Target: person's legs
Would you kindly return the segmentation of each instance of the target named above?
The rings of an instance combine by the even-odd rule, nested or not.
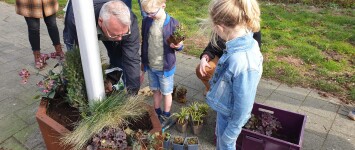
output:
[[[231,143],[227,143],[220,138],[223,136],[223,135],[227,126],[228,126],[228,117],[227,117],[222,114],[217,112],[217,119],[216,124],[217,122],[216,129],[217,140],[216,149],[219,150],[235,150],[236,146],[236,141],[235,141]]]
[[[64,52],[62,50],[62,46],[61,48],[59,33],[56,21],[56,14],[53,14],[53,15],[46,17],[44,17],[44,20],[46,24],[49,35],[52,41],[53,46],[55,47],[55,51],[56,51],[55,55],[60,57],[61,59],[64,58]]]
[[[32,51],[40,51],[40,20],[39,18],[25,17],[26,22],[28,27],[28,36],[30,44],[32,48]]]
[[[162,73],[161,71],[162,75],[159,76],[160,86],[160,90],[163,96],[164,102],[164,110],[163,114],[167,117],[170,117],[170,113],[172,102],[172,95],[174,83],[174,75],[172,75],[168,77],[163,76],[163,71]]]
[[[215,58],[208,62],[208,64],[209,64],[211,68],[207,67],[205,68],[207,73],[207,75],[206,76],[202,76],[199,70],[199,64],[196,68],[196,74],[198,78],[202,81],[206,88],[206,93],[210,88],[210,86],[209,81],[212,77],[216,68],[216,65],[219,59],[217,56]]]
[[[31,47],[33,52],[34,58],[35,63],[34,61],[35,68],[40,69],[44,68],[45,64],[45,62],[41,59],[40,46],[40,20],[39,18],[25,17],[26,22],[28,27],[28,36]]]
[[[153,92],[154,107],[159,117],[162,113],[160,108],[162,97],[162,95],[160,91],[159,76],[158,78],[157,72],[154,71],[154,70],[149,69],[147,69],[149,82],[149,87]]]

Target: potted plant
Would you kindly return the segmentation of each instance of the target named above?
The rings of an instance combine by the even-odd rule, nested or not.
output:
[[[185,133],[186,132],[189,116],[189,111],[187,107],[182,107],[181,109],[180,107],[180,111],[181,112],[172,114],[177,117],[177,125],[176,123],[177,130],[181,132],[181,133]]]
[[[205,124],[207,123],[207,118],[209,110],[209,107],[207,103],[199,103],[198,106],[198,110],[202,115],[202,119]]]
[[[184,138],[180,136],[177,136],[173,138],[173,143],[172,141],[173,146],[173,150],[184,150]]]
[[[88,150],[95,149],[125,149],[129,146],[128,145],[126,137],[126,134],[123,129],[119,128],[113,128],[105,127],[103,130],[96,134],[95,134],[87,147]]]
[[[177,25],[175,29],[175,30],[172,35],[171,34],[167,40],[168,43],[171,44],[169,43],[174,43],[174,45],[176,45],[180,43],[180,42],[185,40],[185,36],[184,32],[183,25]]]
[[[170,147],[170,140],[171,134],[169,132],[165,132],[162,134],[163,140],[164,138],[163,145],[164,150],[165,149],[169,149]]]
[[[199,142],[198,137],[189,137],[185,138],[185,142],[184,142],[186,146],[187,144],[187,149],[190,150],[198,150],[198,148]]]
[[[176,98],[177,96],[177,101],[181,103],[186,103],[187,99],[186,98],[187,89],[183,87],[179,87],[181,88],[178,88]]]
[[[203,114],[197,111],[190,113],[191,118],[191,122],[193,131],[193,134],[197,135],[201,133],[203,126],[203,122],[202,118]]]
[[[278,150],[298,150],[302,149],[302,144],[304,131],[306,120],[306,116],[304,115],[287,111],[271,107],[256,103],[255,102],[252,111],[253,116],[247,124],[243,127],[241,132],[238,137],[236,145],[237,149],[266,149],[269,147],[277,147]]]
[[[61,82],[51,82],[55,78],[50,78],[49,83],[43,82],[37,85],[43,87],[43,90],[47,96],[53,95],[54,99],[47,98],[43,97],[37,112],[36,117],[38,123],[44,140],[48,149],[83,149],[94,136],[101,132],[106,128],[121,128],[132,123],[142,120],[142,116],[148,116],[148,121],[150,126],[149,128],[150,132],[161,131],[161,126],[153,107],[143,103],[143,97],[130,97],[122,92],[115,92],[108,96],[104,100],[88,105],[86,95],[85,84],[81,64],[79,50],[78,49],[66,53],[66,61],[58,64],[64,65],[63,70],[58,72],[52,71],[58,75]],[[71,122],[62,122],[67,118],[71,118],[71,114],[64,114],[64,115],[53,110],[55,108],[62,108],[65,112],[76,113],[77,119],[66,119]],[[24,79],[28,78],[29,74],[24,71],[20,74]],[[51,116],[50,114],[57,114],[57,116],[61,116],[61,118]],[[144,125],[141,122],[138,126]],[[61,88],[52,88],[54,87],[63,87]],[[52,92],[56,94],[47,94]]]

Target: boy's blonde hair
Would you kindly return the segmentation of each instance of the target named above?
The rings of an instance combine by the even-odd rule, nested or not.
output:
[[[153,8],[157,6],[159,6],[166,2],[166,0],[141,0],[141,3],[143,10],[147,11],[148,9],[148,11]]]

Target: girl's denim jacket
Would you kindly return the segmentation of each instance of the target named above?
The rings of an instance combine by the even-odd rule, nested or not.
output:
[[[242,128],[250,117],[251,112],[253,105],[258,83],[259,83],[262,73],[262,67],[263,57],[257,42],[253,38],[253,34],[251,32],[244,36],[236,38],[227,42],[226,47],[222,56],[219,60],[214,74],[210,82],[211,87],[206,97],[206,100],[210,107],[227,118],[228,124],[221,138],[221,140],[227,143],[230,143],[236,140],[240,133]]]

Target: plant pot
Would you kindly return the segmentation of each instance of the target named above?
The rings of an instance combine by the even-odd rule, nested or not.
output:
[[[187,129],[188,122],[187,121],[183,124],[181,124],[177,122],[176,125],[177,130],[182,133],[185,133]]]
[[[36,115],[36,119],[38,124],[47,149],[50,150],[55,150],[59,149],[64,150],[71,150],[70,146],[65,146],[60,143],[60,137],[66,133],[70,132],[69,130],[48,116],[47,113],[48,100],[47,100],[43,98],[42,99],[39,105]]]
[[[173,150],[184,150],[184,145],[182,144],[183,145],[179,144],[172,143],[173,147]]]
[[[61,136],[71,131],[48,116],[47,113],[48,100],[44,98],[42,98],[37,112],[36,115],[37,122],[39,126],[41,133],[45,143],[48,150],[56,150],[60,149],[61,150],[69,150],[72,148],[69,146],[65,146],[61,144],[60,140]],[[152,128],[149,133],[161,132],[162,127],[161,126],[160,122],[156,113],[155,112],[154,108],[152,106],[146,105],[147,106],[152,126]]]
[[[185,94],[181,94],[177,93],[176,98],[178,102],[182,103],[186,103],[187,99],[186,101],[186,92]]]
[[[172,43],[175,45],[179,44],[179,43],[185,39],[184,37],[182,38],[176,38],[172,35],[170,35],[168,39],[167,40],[167,41],[169,44]]]
[[[200,134],[203,128],[203,124],[199,124],[201,125],[194,125],[192,126],[193,134],[196,135]]]
[[[277,119],[281,123],[282,127],[277,133],[281,135],[288,138],[288,140],[273,137],[265,135],[243,128],[237,140],[236,148],[238,149],[269,150],[298,150],[302,149],[302,144],[306,120],[306,116],[299,114],[279,109],[263,105],[256,103],[255,102],[252,110],[252,114],[259,116],[263,112],[268,112],[273,114]]]
[[[198,148],[199,142],[198,137],[197,137],[189,137],[185,138],[184,144],[187,145],[187,149],[190,150],[198,150]],[[188,141],[189,139],[193,139],[194,138],[198,141],[197,142],[196,144],[189,144]]]
[[[163,149],[170,149],[170,139],[166,140],[164,140],[163,143]]]

